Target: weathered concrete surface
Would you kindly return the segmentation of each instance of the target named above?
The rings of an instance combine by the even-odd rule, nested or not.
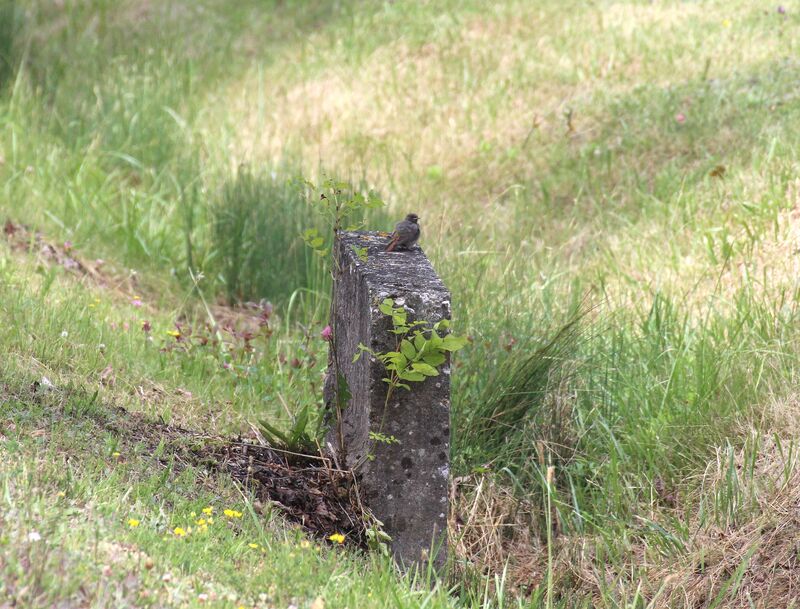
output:
[[[340,449],[336,426],[329,432],[327,444],[336,451],[339,464],[357,468],[365,502],[393,539],[391,547],[396,560],[407,567],[426,557],[433,546],[440,548],[435,561],[440,566],[445,563],[448,502],[450,427],[450,358],[439,369],[441,375],[411,384],[411,391],[396,389],[385,409],[388,386],[382,379],[387,375],[383,365],[367,353],[354,363],[353,358],[360,342],[377,352],[395,351],[397,347],[390,318],[379,311],[377,306],[387,297],[407,308],[409,320],[425,320],[432,324],[450,316],[450,295],[420,248],[416,246],[409,251],[385,252],[389,237],[377,233],[349,232],[340,234],[337,256],[341,270],[335,289],[333,310],[335,335],[331,344],[338,356],[331,361],[326,388],[326,401],[332,409],[335,402],[335,363],[347,381],[352,398],[343,415],[344,455]],[[394,437],[400,442],[389,444],[370,440],[370,431]],[[367,248],[366,262],[360,259],[353,248]]]

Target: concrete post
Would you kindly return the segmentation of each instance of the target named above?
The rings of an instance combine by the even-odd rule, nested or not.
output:
[[[326,439],[341,466],[356,467],[364,500],[392,538],[391,549],[397,562],[407,567],[427,558],[432,548],[439,548],[434,563],[441,567],[446,560],[449,470],[450,398],[450,359],[439,368],[440,375],[411,384],[411,390],[397,389],[385,409],[388,385],[381,380],[387,375],[381,362],[366,354],[353,363],[360,342],[381,354],[397,349],[390,318],[377,309],[386,297],[408,310],[409,321],[424,320],[433,323],[450,318],[450,295],[420,248],[415,246],[410,251],[384,252],[389,238],[378,233],[346,232],[340,234],[336,254],[340,269],[334,295],[334,337],[326,386],[326,404],[335,411],[337,385],[336,363],[347,384],[351,397],[342,417],[341,437],[334,424]],[[370,438],[370,432],[396,437],[397,443],[377,442]]]

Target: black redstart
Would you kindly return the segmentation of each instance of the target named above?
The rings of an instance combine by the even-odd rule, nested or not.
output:
[[[396,249],[408,249],[416,243],[420,235],[419,217],[414,213],[409,213],[405,219],[397,223],[394,231],[391,236],[391,240],[386,249],[387,253]]]

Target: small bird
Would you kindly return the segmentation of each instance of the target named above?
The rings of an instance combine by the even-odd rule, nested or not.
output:
[[[420,235],[419,217],[414,213],[409,213],[405,219],[397,223],[394,231],[391,236],[391,240],[386,249],[387,253],[396,249],[408,249],[416,243]]]

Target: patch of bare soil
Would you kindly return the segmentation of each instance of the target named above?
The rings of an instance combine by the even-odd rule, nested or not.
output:
[[[162,463],[166,463],[169,456],[186,465],[227,474],[247,488],[262,503],[269,502],[280,509],[288,520],[298,524],[311,534],[325,539],[335,533],[344,534],[349,542],[359,546],[365,544],[364,519],[353,478],[350,473],[334,469],[328,460],[320,456],[288,454],[240,437],[234,438],[207,435],[187,429],[146,420],[143,416],[116,407],[105,426],[122,435],[155,449],[161,442],[167,446]]]
[[[325,458],[310,456],[295,456],[290,460],[284,455],[271,448],[236,439],[216,446],[212,443],[192,453],[205,463],[212,463],[252,490],[259,499],[271,502],[279,508],[290,521],[296,522],[311,533],[326,538],[335,533],[345,534],[347,539],[358,544],[365,543],[363,517],[352,475],[348,472],[333,469]]]
[[[104,263],[102,260],[96,260],[93,264],[79,259],[75,253],[70,242],[58,245],[46,240],[42,234],[24,225],[15,223],[8,218],[3,226],[3,234],[11,249],[36,256],[38,261],[48,266],[57,265],[62,267],[73,275],[83,278],[88,278],[100,285],[105,286],[109,283],[100,270]]]

